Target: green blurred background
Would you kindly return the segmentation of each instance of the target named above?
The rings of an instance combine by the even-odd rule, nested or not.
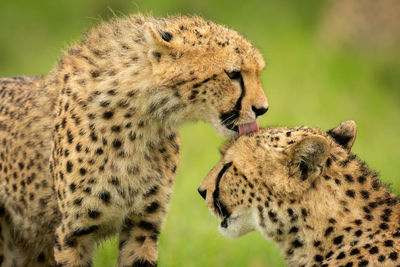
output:
[[[353,150],[374,169],[380,172],[382,178],[395,192],[400,193],[399,167],[400,157],[400,44],[396,38],[400,24],[399,16],[387,19],[387,14],[366,14],[364,10],[370,10],[375,8],[357,6],[357,0],[347,0],[355,5],[348,7],[343,1],[251,0],[244,1],[236,0],[128,0],[71,0],[67,1],[43,0],[1,0],[0,8],[0,76],[25,75],[45,75],[53,68],[63,49],[80,38],[81,33],[103,20],[116,16],[140,12],[160,16],[183,14],[197,14],[237,30],[254,43],[264,54],[268,67],[262,74],[262,82],[270,104],[270,110],[260,121],[261,126],[287,126],[307,125],[328,129],[347,119],[354,119],[358,126],[358,136]],[[265,240],[256,232],[237,240],[228,240],[217,232],[218,220],[210,215],[205,203],[197,193],[197,188],[203,178],[219,159],[218,149],[223,141],[208,124],[199,122],[183,126],[181,130],[183,150],[176,184],[165,226],[160,239],[159,266],[286,266],[275,245]],[[116,238],[112,238],[99,245],[95,258],[95,267],[114,266],[117,258]],[[393,10],[393,1],[384,0],[387,10]],[[376,21],[384,25],[368,25]],[[372,2],[365,0],[363,6]]]

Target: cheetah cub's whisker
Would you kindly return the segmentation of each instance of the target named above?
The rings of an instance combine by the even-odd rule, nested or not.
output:
[[[277,243],[289,266],[355,266],[400,266],[400,199],[382,184],[377,174],[369,169],[367,165],[350,152],[356,136],[356,126],[354,121],[346,121],[335,128],[325,132],[315,128],[302,127],[290,128],[267,128],[226,143],[221,152],[223,158],[204,180],[198,190],[201,195],[206,201],[210,211],[221,219],[220,232],[233,239],[254,230],[259,231],[264,237]]]
[[[63,55],[56,68],[45,78],[16,77],[0,79],[0,262],[4,259],[3,266],[43,266],[76,267],[91,266],[92,250],[96,243],[108,236],[119,233],[119,266],[157,266],[158,239],[166,214],[176,175],[180,145],[177,127],[183,123],[198,120],[210,122],[222,136],[232,137],[257,130],[256,118],[267,111],[268,105],[260,81],[259,76],[265,64],[259,51],[235,31],[197,17],[172,17],[161,19],[136,15],[101,24],[86,34],[81,42],[70,47]]]

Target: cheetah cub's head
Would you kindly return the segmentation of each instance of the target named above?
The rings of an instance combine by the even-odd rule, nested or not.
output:
[[[146,39],[152,45],[147,55],[152,63],[152,72],[157,75],[159,81],[175,91],[175,95],[180,102],[180,107],[185,110],[182,114],[182,120],[193,120],[200,119],[209,122],[222,136],[235,137],[258,130],[256,119],[268,110],[268,103],[262,88],[259,76],[265,65],[263,58],[257,49],[235,31],[196,17],[178,17],[164,20],[156,20],[146,24]]]
[[[318,129],[305,127],[291,128],[268,128],[252,134],[241,136],[237,140],[226,143],[221,152],[222,158],[218,164],[210,172],[197,190],[206,201],[211,213],[219,217],[222,221],[219,228],[221,233],[232,238],[240,237],[250,231],[258,230],[262,233],[277,233],[278,218],[289,217],[285,209],[281,208],[283,203],[296,203],[308,194],[310,188],[318,181],[326,166],[327,158],[332,150],[340,150],[343,154],[348,153],[354,141],[355,135],[355,122],[347,121],[326,133]]]

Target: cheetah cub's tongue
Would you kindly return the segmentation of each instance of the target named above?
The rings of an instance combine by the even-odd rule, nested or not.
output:
[[[255,132],[259,130],[259,129],[258,125],[256,121],[253,121],[255,122],[240,125],[238,126],[239,128],[239,136],[253,132]]]

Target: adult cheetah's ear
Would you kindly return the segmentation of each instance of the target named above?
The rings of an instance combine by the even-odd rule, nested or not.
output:
[[[322,137],[316,136],[307,137],[290,147],[289,152],[289,176],[295,178],[299,177],[303,181],[308,180],[311,182],[318,176],[319,176],[323,166],[327,159],[329,154],[329,145],[326,139]]]
[[[160,49],[165,49],[172,48],[172,46],[171,42],[173,39],[173,34],[167,31],[165,31],[161,29],[157,29],[156,26],[150,23],[146,23],[144,26],[145,30],[145,37],[147,42],[155,49],[159,48]]]
[[[331,136],[336,142],[348,151],[350,151],[354,143],[356,136],[356,125],[355,121],[351,120],[350,120],[343,122],[338,126],[328,131],[327,134]]]

